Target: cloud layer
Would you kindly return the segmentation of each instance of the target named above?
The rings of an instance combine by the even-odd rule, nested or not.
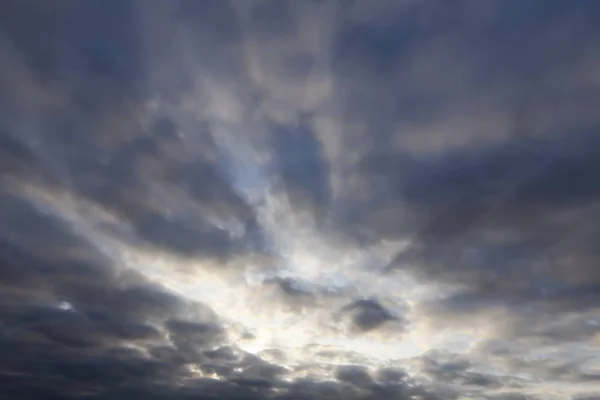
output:
[[[599,115],[600,97],[599,6],[593,2],[540,0],[272,1],[3,1],[0,12],[0,377],[4,399],[92,399],[141,397],[151,399],[600,399],[600,246]]]

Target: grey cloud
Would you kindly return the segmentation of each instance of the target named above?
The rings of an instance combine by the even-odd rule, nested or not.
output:
[[[284,295],[289,296],[295,298],[291,301],[299,302],[303,300],[312,300],[314,294],[309,286],[307,287],[300,282],[291,278],[285,278],[275,277],[266,279],[264,283],[268,285],[269,284],[276,284]]]
[[[542,316],[558,312],[592,309],[597,305],[597,272],[594,266],[598,256],[593,243],[596,237],[593,223],[597,218],[597,194],[593,177],[595,138],[585,135],[580,141],[570,138],[555,142],[550,141],[528,150],[493,150],[500,158],[478,151],[470,154],[476,162],[467,171],[460,169],[469,158],[466,154],[447,163],[446,167],[432,170],[441,178],[437,183],[428,182],[425,174],[417,175],[420,179],[408,193],[420,193],[414,200],[416,220],[422,215],[424,221],[414,223],[425,227],[415,229],[412,248],[398,256],[391,267],[412,271],[421,278],[464,285],[460,292],[441,301],[435,314],[440,317],[446,313],[455,313],[466,316],[472,311],[485,313],[487,309],[502,307],[518,319],[510,326],[517,337]]]
[[[483,392],[513,383],[476,370],[474,360],[424,361],[421,368],[447,392],[436,397],[434,387],[413,385],[402,371],[381,368],[371,375],[362,364],[338,368],[336,382],[285,381],[287,355],[262,354],[275,364],[245,353],[231,344],[226,322],[206,305],[186,299],[145,277],[143,265],[138,272],[127,270],[73,223],[39,199],[22,193],[28,188],[60,194],[109,213],[114,223],[94,223],[94,228],[134,251],[141,249],[199,262],[209,260],[218,269],[230,260],[277,253],[269,239],[281,233],[264,225],[256,210],[262,205],[240,189],[235,174],[255,165],[235,157],[247,156],[244,142],[256,152],[267,176],[255,183],[259,191],[270,184],[290,202],[290,214],[315,220],[318,231],[350,248],[398,238],[411,244],[389,263],[388,280],[407,272],[426,284],[456,284],[456,292],[414,307],[409,316],[395,315],[379,300],[357,300],[354,290],[333,292],[323,283],[276,277],[256,290],[280,290],[267,300],[290,304],[289,312],[309,312],[312,306],[335,307],[350,300],[339,316],[358,332],[384,334],[387,322],[407,332],[413,317],[433,319],[440,324],[476,326],[487,316],[498,339],[538,346],[593,345],[599,329],[590,317],[598,305],[598,182],[593,171],[598,170],[598,33],[594,23],[600,9],[594,2],[531,1],[342,1],[172,2],[103,1],[53,3],[5,1],[0,6],[0,330],[0,380],[8,398],[362,398],[404,399],[419,395],[427,399],[459,397],[449,387]],[[517,362],[514,348],[483,351],[492,364],[504,355],[508,367],[571,383],[596,381],[596,374],[578,371],[579,360],[552,368]],[[199,374],[219,376],[222,380],[199,378]],[[335,358],[335,351],[318,356]]]
[[[408,377],[407,376],[406,372],[400,369],[396,368],[391,368],[387,367],[385,368],[381,368],[377,370],[376,375],[376,380],[380,382],[387,383],[397,383]]]
[[[516,393],[500,393],[502,394],[497,394],[489,396],[488,395],[488,399],[495,400],[525,400],[534,399],[534,397],[528,396],[522,394]]]
[[[372,379],[365,369],[359,366],[342,366],[337,368],[336,373],[336,378],[341,381],[350,383],[358,387],[367,387],[373,383]]]
[[[215,163],[200,159],[186,160],[170,157],[169,151],[179,151],[183,145],[174,132],[178,127],[171,121],[160,119],[148,128],[141,126],[137,114],[143,111],[137,84],[144,74],[140,38],[134,23],[138,17],[134,2],[102,4],[94,2],[84,5],[67,4],[43,7],[44,11],[10,2],[5,5],[7,22],[2,32],[15,50],[7,55],[19,60],[29,75],[27,84],[42,90],[45,81],[54,82],[65,101],[40,105],[41,111],[33,116],[27,114],[28,109],[35,109],[30,102],[19,104],[14,100],[10,106],[20,107],[4,124],[2,137],[5,168],[2,175],[43,179],[52,184],[101,204],[132,223],[141,236],[153,244],[162,246],[174,252],[223,254],[233,250],[232,240],[198,215],[201,208],[220,208],[222,213],[234,213],[246,223],[249,210],[215,169]],[[150,181],[164,179],[184,189],[184,195],[195,199],[200,203],[191,217],[194,226],[166,216],[150,203]],[[33,35],[11,22],[26,17],[40,20],[36,26],[41,34]],[[205,18],[207,4],[202,12],[194,11],[192,5],[184,2],[179,13],[186,18]],[[227,6],[215,2],[211,9],[211,26],[215,25]],[[182,207],[180,198],[166,207]],[[86,22],[92,14],[95,23]],[[110,32],[100,27],[113,26]],[[228,19],[226,10],[221,20]],[[21,132],[26,123],[28,132]],[[210,131],[203,134],[210,140]],[[206,151],[211,143],[205,142]],[[45,37],[39,42],[35,37]],[[14,67],[8,71],[15,74]]]
[[[277,169],[281,174],[285,186],[285,190],[294,202],[293,206],[294,210],[310,209],[318,221],[324,221],[326,217],[325,213],[329,209],[331,200],[329,177],[329,167],[320,143],[307,125],[307,121],[301,120],[298,127],[274,127],[272,136],[273,148],[278,165]]]
[[[476,370],[468,359],[456,355],[441,357],[434,353],[422,356],[423,367],[423,371],[438,382],[444,382],[468,386],[472,386],[489,389],[496,389],[501,388],[505,385],[501,378],[490,374],[481,372]]]
[[[190,303],[157,284],[147,281],[141,274],[121,269],[73,230],[66,221],[39,211],[25,199],[6,195],[3,199],[4,223],[13,230],[3,234],[2,263],[3,289],[0,303],[2,363],[2,377],[6,398],[38,397],[53,398],[123,398],[131,396],[187,398],[217,395],[244,398],[261,398],[279,396],[269,392],[276,389],[292,398],[322,394],[358,396],[388,390],[388,398],[400,398],[398,390],[381,387],[354,389],[334,384],[327,390],[316,383],[285,384],[280,378],[288,370],[227,346],[227,333],[216,314],[204,305]],[[195,378],[190,368],[223,378],[223,382]],[[185,320],[191,314],[194,320]]]
[[[170,334],[171,339],[177,348],[184,353],[194,354],[199,352],[203,348],[214,346],[222,342],[225,338],[223,337],[224,333],[221,327],[213,323],[203,323],[182,321],[172,320],[168,320],[165,325]]]
[[[359,299],[343,307],[340,311],[340,317],[349,316],[354,327],[360,332],[366,332],[377,328],[386,322],[398,320],[399,318],[386,309],[375,299]]]

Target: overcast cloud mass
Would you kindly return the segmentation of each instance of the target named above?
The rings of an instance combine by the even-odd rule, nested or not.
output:
[[[600,399],[600,1],[584,0],[0,0],[0,399],[221,399],[292,400]]]

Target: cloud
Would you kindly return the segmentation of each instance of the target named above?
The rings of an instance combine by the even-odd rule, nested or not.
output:
[[[8,1],[0,5],[0,345],[0,380],[8,398],[352,398],[371,399],[550,398],[550,393],[579,397],[597,392],[598,308],[598,165],[598,31],[593,23],[600,9],[594,4],[547,1],[331,1],[162,2],[134,0],[54,4]]]
[[[349,315],[355,329],[359,331],[369,331],[377,328],[383,324],[390,321],[395,321],[401,318],[395,316],[383,307],[374,299],[359,299],[343,307],[340,313],[344,316]]]

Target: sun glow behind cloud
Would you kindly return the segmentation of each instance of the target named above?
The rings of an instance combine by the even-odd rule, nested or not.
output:
[[[138,240],[130,225],[103,207],[41,185],[12,182],[13,191],[47,213],[63,220],[75,231],[121,268],[138,271],[151,281],[163,286],[187,301],[197,301],[211,308],[218,317],[232,346],[287,368],[287,380],[309,376],[313,379],[332,379],[334,366],[353,364],[374,368],[385,366],[401,367],[415,377],[423,375],[423,367],[417,360],[429,351],[449,350],[458,354],[468,352],[479,343],[493,336],[493,318],[504,319],[501,309],[495,314],[490,311],[485,319],[474,318],[462,326],[454,324],[448,325],[423,311],[422,306],[430,301],[450,295],[457,287],[429,282],[425,284],[402,272],[383,273],[390,260],[410,246],[409,242],[385,240],[363,247],[323,233],[314,220],[293,211],[286,192],[277,190],[277,177],[265,175],[255,158],[244,158],[237,153],[253,154],[251,147],[241,150],[236,146],[226,149],[238,163],[235,168],[224,165],[239,192],[246,197],[267,237],[269,253],[244,254],[221,260],[176,255],[147,245]],[[390,320],[374,331],[356,333],[339,314],[346,305],[362,298],[376,298],[401,321]],[[154,194],[157,206],[183,213],[196,211],[191,200],[180,192],[158,187]],[[237,223],[224,223],[221,215],[213,215],[206,219],[232,236],[240,234]],[[292,296],[276,283],[277,279],[293,281]],[[493,376],[510,376],[509,370],[487,371]],[[220,377],[199,370],[194,373],[199,377]],[[193,321],[196,317],[192,314],[186,317]],[[284,354],[272,356],[273,350]],[[232,145],[227,140],[221,146]]]
[[[475,324],[462,328],[454,327],[440,329],[434,320],[420,313],[420,304],[452,292],[452,287],[432,283],[424,284],[404,273],[385,274],[384,269],[392,259],[409,246],[408,242],[382,239],[376,244],[365,247],[347,243],[320,230],[315,220],[294,210],[286,192],[282,190],[277,173],[268,167],[268,158],[258,156],[260,145],[247,139],[239,140],[234,127],[217,123],[214,134],[221,158],[219,165],[237,191],[250,204],[267,239],[268,254],[245,255],[220,261],[182,257],[145,246],[137,240],[131,226],[100,206],[40,186],[15,184],[15,190],[48,212],[63,219],[85,238],[122,268],[136,270],[151,280],[163,285],[184,298],[206,304],[217,314],[226,328],[230,342],[242,350],[257,354],[267,354],[271,350],[284,351],[285,361],[278,361],[292,370],[300,365],[308,364],[327,349],[335,349],[335,356],[325,362],[342,365],[359,361],[365,365],[400,365],[414,372],[419,372],[409,361],[432,349],[467,350],[486,336],[485,327]],[[404,326],[392,320],[373,332],[356,333],[339,315],[344,306],[360,298],[377,298]],[[148,201],[154,201],[159,209],[182,214],[198,212],[192,201],[181,192],[158,186]],[[242,233],[234,221],[226,224],[220,215],[203,215],[214,225],[234,236]],[[274,278],[294,281],[297,296],[289,296],[277,285],[269,284]],[[196,138],[188,132],[183,137],[189,148],[195,148]],[[153,102],[150,111],[163,114],[169,110],[160,110],[159,102]]]
[[[377,246],[365,249],[342,247],[335,248],[327,238],[321,236],[315,231],[310,235],[306,226],[299,230],[302,235],[295,236],[289,230],[280,236],[289,238],[280,255],[268,257],[262,256],[233,259],[222,265],[206,260],[194,260],[134,245],[111,235],[116,227],[126,235],[130,228],[106,210],[70,196],[32,185],[23,186],[15,185],[14,190],[47,212],[64,219],[82,236],[124,269],[136,270],[151,280],[165,286],[183,298],[208,305],[221,319],[231,343],[245,351],[268,356],[268,351],[275,350],[283,351],[286,357],[282,364],[294,368],[311,362],[329,348],[337,355],[329,359],[325,356],[326,363],[342,365],[359,361],[373,366],[393,364],[403,365],[405,360],[421,355],[427,350],[440,343],[440,337],[421,327],[419,321],[412,308],[432,294],[432,289],[419,284],[413,279],[396,275],[394,279],[381,275],[376,265],[382,265],[401,248],[404,244],[383,242]],[[350,327],[334,319],[337,312],[354,299],[377,297],[393,312],[412,321],[406,330],[393,329],[394,321],[388,322],[392,329],[360,334],[353,333]],[[286,299],[278,286],[268,284],[269,280],[277,277],[297,280],[306,292],[309,302],[303,297]],[[105,229],[108,223],[114,228],[108,233]]]
[[[96,362],[127,367],[123,375],[143,392],[172,379],[178,390],[204,380],[236,386],[241,391],[278,396],[288,391],[312,398],[410,398],[380,367],[398,366],[443,398],[497,399],[510,393],[546,399],[597,390],[599,348],[598,305],[598,179],[598,58],[597,7],[593,3],[540,1],[304,1],[131,1],[35,8],[31,2],[2,6],[0,30],[2,113],[0,132],[0,286],[0,336],[6,324],[14,337],[1,337],[0,348],[56,365],[82,365],[63,374],[77,392],[91,352]],[[54,375],[32,367],[24,372],[57,387]],[[36,30],[23,30],[21,21],[34,18]],[[6,369],[17,374],[25,363],[15,362]],[[39,337],[58,351],[37,347]],[[329,378],[334,386],[318,386]]]

